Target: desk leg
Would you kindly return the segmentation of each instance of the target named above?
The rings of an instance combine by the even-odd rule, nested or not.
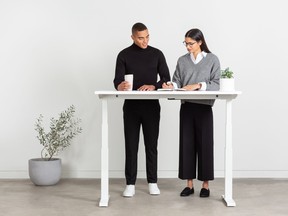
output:
[[[236,206],[236,204],[232,197],[232,171],[233,167],[232,164],[233,160],[232,143],[232,99],[228,99],[226,102],[226,129],[225,134],[226,132],[225,145],[225,195],[222,196],[228,206],[232,206],[230,207]]]
[[[102,99],[102,138],[101,157],[101,196],[99,204],[99,206],[108,206],[109,198],[109,176],[108,178],[109,172],[109,168],[108,164],[109,160],[108,143],[108,112],[107,101],[106,99]]]

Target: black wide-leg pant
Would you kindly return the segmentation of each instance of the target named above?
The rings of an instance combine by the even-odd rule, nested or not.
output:
[[[213,136],[213,116],[212,107],[209,105],[205,105],[193,103],[186,102],[181,104],[180,113],[180,136],[179,163],[179,179],[196,179],[196,168],[198,164],[198,175],[197,179],[203,181],[214,180],[214,169]]]
[[[137,176],[137,165],[139,141],[140,128],[142,124],[142,126],[145,149],[146,159],[146,171],[147,179],[148,183],[157,183],[157,157],[158,153],[157,149],[159,132],[160,112],[160,105],[158,100],[125,100],[123,108],[124,125],[125,147],[125,170],[126,184],[129,185],[131,184],[135,185]]]

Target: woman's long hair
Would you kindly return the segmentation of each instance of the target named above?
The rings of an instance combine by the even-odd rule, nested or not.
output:
[[[201,50],[207,53],[211,53],[211,51],[209,50],[204,37],[203,32],[202,34],[201,30],[194,28],[196,29],[192,29],[188,31],[185,35],[185,37],[188,37],[198,42],[200,42],[201,40],[202,44],[200,46]]]

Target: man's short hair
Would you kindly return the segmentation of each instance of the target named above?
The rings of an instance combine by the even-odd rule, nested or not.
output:
[[[138,31],[143,31],[147,29],[147,27],[142,23],[135,23],[132,28],[132,34],[133,34]]]

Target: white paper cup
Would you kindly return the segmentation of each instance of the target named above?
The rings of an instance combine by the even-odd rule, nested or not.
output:
[[[129,82],[130,86],[130,89],[129,87],[128,91],[132,91],[133,87],[133,74],[129,74],[124,76],[125,81]]]

